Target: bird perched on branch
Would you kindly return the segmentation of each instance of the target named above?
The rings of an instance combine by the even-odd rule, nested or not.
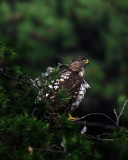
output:
[[[86,58],[82,57],[78,57],[78,58],[73,59],[70,63],[65,65],[61,64],[59,65],[58,70],[59,75],[57,77],[51,78],[52,75],[55,75],[55,68],[48,67],[47,72],[42,74],[43,83],[41,83],[41,79],[38,79],[38,78],[32,83],[38,88],[39,88],[38,100],[46,100],[50,109],[51,110],[55,112],[66,112],[70,113],[73,110],[77,108],[84,97],[85,93],[86,93],[86,89],[90,88],[89,84],[84,80],[85,71],[84,70],[85,66],[90,63],[89,62]],[[40,84],[43,84],[44,88],[42,89],[40,89],[42,85]],[[63,99],[61,95],[61,94],[63,94]]]

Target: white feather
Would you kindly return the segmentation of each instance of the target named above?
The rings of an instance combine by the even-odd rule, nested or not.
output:
[[[54,87],[51,85],[47,86],[52,89]]]
[[[65,80],[61,78],[60,81],[63,82]]]
[[[54,88],[55,90],[59,88],[59,86],[54,86]]]
[[[49,94],[47,92],[46,96],[47,98]]]
[[[85,93],[86,93],[86,89],[90,88],[89,84],[84,80],[80,87],[79,91],[78,96],[76,99],[76,101],[72,103],[71,110],[74,109],[76,108],[74,107],[78,108],[80,103],[84,97]]]

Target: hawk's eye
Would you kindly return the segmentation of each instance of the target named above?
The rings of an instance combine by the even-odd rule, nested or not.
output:
[[[80,62],[85,62],[87,60],[83,59],[80,59]]]
[[[80,58],[80,62],[85,62],[85,60],[81,59]]]

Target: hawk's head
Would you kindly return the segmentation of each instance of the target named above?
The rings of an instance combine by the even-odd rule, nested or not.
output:
[[[84,67],[88,64],[89,64],[89,60],[83,57],[79,57],[74,59],[73,59],[70,64],[69,67],[70,70],[80,72],[78,71],[82,71]]]

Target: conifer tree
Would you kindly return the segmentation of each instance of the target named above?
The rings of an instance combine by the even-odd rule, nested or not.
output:
[[[12,160],[16,159],[21,160],[35,159],[44,160],[50,159],[54,160],[58,159],[66,160],[71,159],[76,160],[83,159],[81,160],[98,159],[102,159],[103,152],[101,153],[102,147],[110,147],[112,152],[114,150],[113,147],[124,153],[122,158],[126,158],[127,154],[120,146],[120,142],[126,149],[128,145],[128,133],[127,129],[119,126],[119,121],[122,114],[126,106],[126,102],[118,116],[116,110],[114,111],[117,118],[117,123],[114,121],[115,124],[111,125],[101,124],[95,122],[81,121],[81,119],[77,121],[69,121],[67,115],[63,114],[58,114],[54,117],[50,117],[47,113],[47,101],[35,101],[37,95],[37,91],[30,80],[31,78],[23,72],[21,67],[16,64],[16,60],[17,54],[12,50],[7,47],[3,44],[1,44],[0,53],[0,115],[0,156],[2,160]],[[91,126],[94,132],[100,128],[106,129],[105,133],[100,135],[90,134],[83,129],[87,126],[87,130]],[[58,96],[61,101],[65,101],[69,97],[65,97],[65,91],[62,90]],[[59,70],[57,68],[50,76],[55,79],[58,74]]]

